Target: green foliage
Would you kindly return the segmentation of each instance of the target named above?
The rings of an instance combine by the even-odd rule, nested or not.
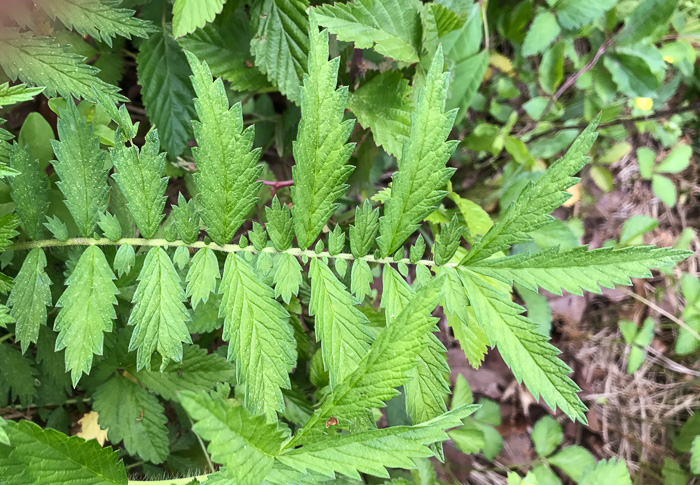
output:
[[[224,4],[226,0],[206,0],[202,1],[190,0],[175,0],[173,7],[173,33],[175,37],[180,37],[188,33],[192,33],[196,29],[204,27],[206,23],[211,22],[217,14],[221,13]]]
[[[42,92],[45,89],[41,87],[29,87],[24,84],[19,84],[11,86],[7,82],[0,85],[0,106],[5,106],[14,104],[29,100]]]

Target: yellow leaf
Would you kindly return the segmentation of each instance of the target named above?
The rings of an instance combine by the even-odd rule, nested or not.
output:
[[[573,195],[565,202],[563,204],[564,207],[571,207],[581,200],[581,184],[577,183],[568,189],[566,191]]]
[[[635,98],[635,105],[638,109],[643,110],[651,110],[653,106],[653,101],[651,98],[645,97],[639,97]]]
[[[100,428],[98,421],[99,414],[94,411],[90,411],[83,416],[78,422],[82,427],[82,430],[75,435],[86,440],[95,439],[102,447],[107,439],[107,431]]]
[[[511,77],[514,73],[512,61],[507,57],[499,53],[495,52],[489,52],[489,64]]]

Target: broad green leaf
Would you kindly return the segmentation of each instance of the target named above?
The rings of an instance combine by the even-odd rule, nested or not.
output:
[[[57,127],[60,141],[51,141],[57,159],[53,165],[60,179],[57,185],[65,197],[65,202],[82,236],[89,237],[93,235],[97,225],[109,202],[108,170],[105,169],[105,152],[100,149],[99,137],[94,134],[95,125],[89,124],[73,102],[68,100],[64,108],[60,109]]]
[[[691,452],[690,465],[691,472],[696,475],[700,475],[700,436],[696,436],[693,440],[690,452]]]
[[[664,479],[664,485],[687,485],[688,478],[682,467],[675,461],[669,458],[664,458],[664,463],[662,471],[662,475]]]
[[[95,99],[93,88],[98,90],[114,101],[128,101],[118,93],[119,89],[115,86],[106,83],[97,78],[98,69],[85,63],[83,57],[72,53],[69,46],[57,44],[47,37],[35,37],[29,32],[20,33],[17,29],[0,27],[0,65],[10,79],[15,80],[19,78],[23,83],[45,86],[44,94],[49,98],[59,94],[64,97],[74,96],[90,100]]]
[[[632,485],[632,481],[628,470],[624,460],[609,459],[600,461],[592,468],[585,471],[582,477],[579,481],[579,485],[596,485],[602,483],[613,485]]]
[[[692,154],[692,149],[690,145],[681,144],[676,146],[656,168],[655,171],[658,173],[679,173],[685,170],[689,165]]]
[[[162,371],[143,369],[138,371],[130,369],[134,376],[145,386],[168,400],[177,400],[179,391],[189,391],[201,394],[214,390],[218,383],[227,383],[235,380],[235,367],[217,354],[207,354],[207,350],[195,345],[184,346],[182,362],[170,362]],[[159,369],[162,358],[156,355],[152,358],[151,368]]]
[[[220,278],[219,265],[216,255],[210,248],[202,248],[194,255],[186,277],[187,285],[186,295],[191,301],[192,307],[195,311],[199,303],[206,303],[211,293],[215,292],[218,278]]]
[[[195,422],[193,429],[198,435],[209,442],[208,450],[215,462],[223,464],[238,484],[253,485],[260,484],[272,469],[276,457],[279,453],[287,435],[274,424],[267,423],[264,417],[252,415],[241,405],[233,406],[224,399],[212,397],[205,393],[196,393],[189,391],[182,391],[179,397],[182,405]]]
[[[556,357],[559,352],[556,348],[547,342],[547,337],[537,332],[535,323],[521,315],[524,309],[511,301],[509,296],[493,287],[477,274],[465,269],[459,272],[474,310],[476,318],[486,331],[490,344],[496,346],[507,365],[512,369],[518,382],[524,382],[536,400],[541,396],[553,411],[558,407],[569,417],[585,423],[585,407],[576,394],[581,390],[567,375],[572,371],[566,364]]]
[[[319,24],[325,26],[341,40],[354,43],[356,48],[361,49],[373,48],[381,54],[406,63],[415,63],[420,60],[421,42],[420,5],[412,0],[358,0],[352,3],[342,3],[338,2],[333,5],[322,5],[314,9]]]
[[[355,115],[359,123],[365,128],[371,128],[376,144],[383,147],[386,152],[397,157],[401,156],[404,141],[410,134],[412,104],[410,99],[411,89],[407,79],[404,79],[400,71],[390,70],[376,76],[351,94],[348,100],[348,107]],[[388,117],[387,113],[392,113]]]
[[[545,415],[535,423],[531,434],[531,438],[535,447],[535,450],[540,457],[547,457],[560,445],[563,439],[563,432],[561,427],[557,421],[549,415]]]
[[[563,448],[561,451],[548,458],[550,464],[559,468],[575,481],[580,483],[581,478],[586,470],[593,467],[596,462],[592,454],[586,449],[582,447],[574,445]]]
[[[21,343],[23,354],[32,342],[37,343],[40,327],[46,324],[47,318],[47,307],[52,305],[52,299],[50,289],[51,282],[45,271],[47,263],[46,257],[42,249],[34,248],[26,255],[21,268],[14,280],[14,285],[6,303],[10,310],[10,314],[16,321],[15,334],[16,340]]]
[[[467,405],[441,415],[430,421],[414,426],[398,426],[321,439],[279,455],[277,459],[284,464],[302,472],[314,471],[332,478],[338,473],[359,480],[362,473],[389,478],[389,474],[386,468],[416,468],[415,458],[432,456],[432,452],[426,445],[444,441],[449,438],[445,431],[460,425],[462,420],[475,411],[479,406]]]
[[[15,142],[12,147],[9,166],[12,169],[20,173],[8,179],[9,184],[12,189],[11,196],[16,205],[16,211],[19,217],[21,227],[30,239],[38,239],[42,236],[44,228],[43,224],[48,210],[49,200],[49,192],[48,181],[38,162],[31,154],[27,148]]]
[[[266,77],[253,63],[254,59],[250,49],[250,45],[253,34],[248,16],[242,8],[234,11],[230,8],[226,8],[215,20],[212,24],[179,39],[180,44],[198,58],[208,64],[214,76],[220,77],[229,82],[232,89],[240,91],[259,90],[270,86]]]
[[[29,406],[37,397],[38,390],[35,381],[38,371],[32,366],[32,361],[29,356],[22,355],[15,347],[6,342],[0,344],[0,368],[10,370],[0,373],[0,402],[4,406],[17,400],[24,406]]]
[[[295,103],[299,103],[303,75],[307,70],[307,58],[309,51],[309,26],[307,14],[308,0],[262,0],[253,4],[251,11],[251,24],[254,34],[250,43],[251,51],[255,58],[255,65],[287,98]]]
[[[203,27],[208,23],[213,21],[217,14],[221,13],[226,0],[175,0],[173,6],[173,36],[180,37],[186,34],[194,32],[195,30]]]
[[[308,442],[307,436],[321,433],[327,420],[331,417],[335,417],[341,422],[346,423],[366,416],[367,409],[385,406],[384,402],[390,400],[398,394],[395,388],[404,384],[411,378],[411,370],[417,365],[417,357],[423,348],[422,337],[435,327],[436,319],[430,315],[439,302],[442,278],[438,277],[417,291],[404,310],[379,335],[357,366],[323,401],[310,419],[287,446],[288,449],[297,444]]]
[[[415,112],[412,119],[410,136],[405,144],[398,171],[394,174],[390,199],[386,201],[384,214],[380,220],[380,235],[377,242],[383,256],[392,255],[417,228],[419,224],[431,213],[446,194],[442,189],[455,170],[444,166],[457,146],[457,141],[446,141],[452,127],[456,111],[443,112],[444,102],[448,88],[448,74],[443,72],[443,61],[442,49],[438,48],[433,60]]]
[[[274,298],[273,292],[241,257],[232,253],[227,258],[222,279],[220,291],[223,297],[219,315],[225,317],[223,339],[229,341],[228,359],[235,359],[238,380],[245,385],[245,406],[251,413],[264,415],[269,423],[277,420],[276,412],[285,410],[281,389],[290,389],[289,373],[296,363],[296,344],[288,313]]]
[[[680,0],[642,0],[632,12],[630,15],[625,18],[625,25],[621,32],[615,36],[616,43],[620,45],[633,44],[642,40],[649,36],[661,27],[667,27],[670,19]]]
[[[118,460],[118,453],[110,447],[103,448],[94,440],[87,441],[77,437],[69,437],[54,429],[43,429],[29,421],[23,420],[19,422],[8,422],[6,430],[13,446],[0,450],[0,472],[4,479],[10,479],[8,485],[30,484],[77,483],[88,485],[127,485],[127,477],[123,462]],[[8,474],[8,469],[14,470]]]
[[[690,253],[686,251],[648,246],[641,246],[617,249],[613,247],[591,250],[586,246],[580,246],[567,251],[561,251],[555,247],[534,254],[526,253],[483,261],[468,265],[471,270],[500,279],[510,284],[514,282],[534,291],[539,287],[553,293],[561,295],[562,290],[578,295],[582,294],[582,290],[600,294],[600,288],[613,288],[617,284],[629,286],[631,282],[630,278],[651,278],[650,269],[671,265],[688,257]]]
[[[164,147],[171,157],[176,157],[183,153],[191,136],[190,120],[196,118],[193,100],[196,96],[188,77],[191,73],[183,51],[164,26],[140,45],[137,59],[138,77],[145,109],[150,120],[158,129]]]
[[[522,47],[522,54],[525,56],[531,56],[542,53],[557,38],[561,31],[556,17],[550,11],[543,11],[535,17],[529,29]]]
[[[139,282],[133,297],[134,305],[127,324],[135,326],[129,346],[129,351],[137,350],[137,369],[150,369],[151,357],[155,350],[162,356],[161,372],[170,360],[182,362],[182,342],[191,343],[191,338],[186,325],[189,315],[184,305],[185,295],[180,277],[166,252],[161,247],[153,247],[147,254],[138,278]]]
[[[462,119],[466,114],[467,110],[471,107],[472,102],[485,75],[489,64],[489,53],[484,50],[454,64],[450,71],[454,78],[446,102],[446,109],[449,110],[457,108],[460,110],[458,116],[458,121]]]
[[[554,163],[536,182],[530,182],[520,193],[516,201],[508,206],[499,220],[469,252],[460,264],[466,264],[472,261],[484,259],[498,252],[509,249],[511,245],[531,240],[530,232],[542,227],[551,222],[553,218],[549,213],[558,207],[570,197],[566,190],[579,180],[573,176],[588,162],[586,154],[598,136],[595,131],[600,118],[596,117],[576,140],[563,158]]]
[[[275,286],[275,297],[281,297],[284,302],[288,304],[293,296],[296,296],[302,283],[302,268],[295,256],[287,253],[281,253],[279,257],[273,281]]]
[[[565,45],[562,40],[549,48],[543,53],[542,59],[539,65],[538,77],[540,85],[547,94],[553,95],[564,77],[563,68],[564,63]]]
[[[650,59],[643,56],[637,55],[631,51],[620,51],[610,52],[603,57],[603,63],[610,73],[620,92],[629,97],[655,97],[660,84],[661,79],[653,72],[649,64]]]
[[[69,29],[73,29],[83,36],[89,35],[97,40],[101,40],[111,47],[113,38],[119,36],[129,38],[133,36],[145,38],[154,30],[150,22],[137,18],[133,10],[119,7],[121,2],[113,0],[35,0],[35,4],[43,10],[53,20],[57,19]]]
[[[30,87],[24,84],[18,84],[11,87],[8,82],[6,82],[0,85],[0,107],[14,104],[30,100],[35,96],[41,93],[45,89],[42,87]]]
[[[576,30],[587,24],[588,24],[602,16],[609,10],[614,7],[618,0],[591,0],[585,3],[578,0],[558,0],[554,5],[554,10],[557,19],[562,27],[567,30]]]
[[[652,176],[652,189],[657,198],[670,208],[676,207],[677,194],[674,182],[665,176],[656,174]]]
[[[365,315],[356,308],[352,297],[347,291],[346,287],[334,275],[326,263],[318,259],[313,259],[310,264],[309,275],[311,279],[311,296],[309,306],[309,314],[315,317],[315,333],[317,340],[321,342],[324,367],[330,374],[330,384],[333,389],[353,372],[366,353],[373,339],[372,333],[366,327],[368,320]]]
[[[241,104],[237,103],[230,109],[223,82],[220,78],[212,82],[212,76],[206,63],[198,61],[195,56],[188,52],[187,56],[193,73],[192,80],[197,96],[195,105],[199,119],[193,125],[198,145],[193,151],[198,170],[194,176],[198,191],[197,197],[201,206],[200,213],[207,227],[207,232],[216,243],[221,245],[229,243],[232,238],[258,200],[257,194],[263,182],[256,182],[263,167],[258,162],[260,155],[260,148],[252,149],[254,138],[254,126],[244,129]]]
[[[319,31],[312,19],[310,34],[311,49],[308,61],[309,74],[304,76],[304,83],[301,89],[301,119],[296,140],[293,146],[295,165],[292,170],[293,185],[292,189],[292,212],[297,240],[300,248],[305,249],[312,245],[326,223],[338,207],[337,199],[344,194],[347,188],[345,182],[354,169],[347,162],[354,149],[354,143],[346,143],[355,125],[354,119],[343,120],[348,93],[347,87],[336,88],[340,57],[329,60],[328,31]]]
[[[115,375],[98,387],[93,396],[93,409],[99,413],[98,421],[101,428],[108,430],[108,436],[111,443],[116,444],[123,440],[126,450],[133,455],[138,455],[141,459],[155,463],[162,463],[169,454],[169,447],[168,430],[166,426],[167,419],[165,415],[163,406],[159,403],[157,398],[139,385],[120,375]]]
[[[77,385],[82,373],[89,374],[92,367],[93,354],[103,355],[104,332],[111,332],[116,314],[114,306],[117,302],[116,295],[119,291],[112,280],[116,279],[101,249],[97,246],[89,246],[83,252],[75,268],[66,281],[67,287],[55,306],[61,308],[54,323],[54,330],[59,332],[56,344],[57,351],[65,348],[66,370],[70,370],[73,386]]]

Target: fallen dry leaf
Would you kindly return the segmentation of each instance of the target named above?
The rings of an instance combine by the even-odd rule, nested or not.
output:
[[[95,439],[102,447],[107,439],[107,431],[100,428],[98,421],[99,414],[95,411],[90,411],[77,421],[82,427],[81,431],[75,434],[77,436],[88,440]]]

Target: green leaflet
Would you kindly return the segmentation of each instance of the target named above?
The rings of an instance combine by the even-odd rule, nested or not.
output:
[[[277,429],[275,424],[267,424],[264,417],[252,415],[242,406],[231,406],[226,400],[219,398],[214,399],[209,394],[181,391],[179,400],[187,412],[195,421],[194,430],[200,437],[209,441],[208,450],[213,460],[224,465],[229,473],[235,478],[235,483],[243,485],[256,485],[262,483],[265,477],[272,469],[276,457],[287,435],[282,431]]]
[[[275,296],[276,298],[281,296],[283,301],[288,305],[292,297],[297,295],[302,281],[302,268],[295,256],[287,253],[282,253],[279,256],[273,281],[275,285]]]
[[[545,11],[538,14],[534,19],[525,38],[522,49],[523,56],[530,56],[541,53],[557,38],[561,31],[556,17],[550,11]]]
[[[219,265],[216,255],[210,248],[202,248],[194,256],[187,274],[187,286],[186,295],[190,299],[193,310],[196,310],[199,303],[206,303],[211,293],[215,292],[217,279],[220,279]]]
[[[10,309],[10,314],[17,322],[15,330],[16,340],[21,343],[22,352],[25,353],[30,343],[37,342],[40,327],[46,324],[47,316],[47,307],[52,305],[52,301],[50,289],[51,282],[45,270],[47,264],[46,257],[42,249],[36,248],[28,253],[19,272],[15,278],[14,285],[7,301],[7,305]]]
[[[293,221],[291,216],[291,212],[287,206],[280,203],[275,194],[270,206],[265,208],[265,212],[267,219],[266,228],[273,245],[277,251],[283,251],[289,249],[292,245],[294,237]]]
[[[663,26],[667,26],[670,19],[680,0],[642,0],[627,18],[625,18],[625,25],[621,32],[614,38],[619,45],[626,45],[633,44],[642,40],[651,34],[657,29]]]
[[[157,130],[153,129],[146,136],[146,142],[140,150],[134,145],[127,147],[123,141],[118,141],[115,147],[110,150],[112,161],[117,171],[112,176],[119,186],[128,203],[129,209],[143,237],[152,238],[158,230],[164,216],[163,211],[165,204],[165,192],[169,177],[162,177],[165,166],[165,153],[160,153],[160,142]]]
[[[162,463],[169,454],[169,447],[168,430],[165,425],[167,421],[163,408],[156,397],[151,394],[145,389],[123,376],[115,375],[98,387],[93,396],[93,409],[99,413],[99,424],[102,429],[107,429],[110,442],[116,444],[123,440],[126,450],[133,455],[138,455],[141,459],[155,463]]]
[[[346,143],[354,127],[354,120],[343,120],[348,93],[347,87],[336,88],[340,58],[329,60],[328,31],[319,32],[312,17],[310,30],[309,75],[304,77],[304,84],[301,90],[301,121],[293,148],[295,163],[292,172],[294,183],[292,190],[294,228],[300,248],[305,249],[312,245],[326,223],[338,207],[336,201],[347,189],[345,182],[354,169],[347,164],[355,145]]]
[[[249,48],[253,34],[250,20],[245,10],[240,8],[235,11],[228,6],[214,21],[211,25],[207,25],[191,34],[179,39],[180,44],[195,55],[199,59],[206,62],[210,68],[214,76],[220,77],[229,82],[232,89],[240,91],[255,91],[271,86],[266,77],[256,66],[247,66],[246,61],[251,64],[254,59]]]
[[[207,23],[212,21],[222,10],[226,0],[175,0],[173,7],[173,36],[179,37],[192,32],[196,29],[204,27]]]
[[[389,70],[378,75],[352,93],[348,100],[348,107],[355,115],[361,125],[365,128],[371,128],[374,139],[377,145],[382,146],[386,152],[400,158],[402,153],[403,143],[410,133],[412,104],[410,98],[411,90],[408,80],[404,79],[400,71]],[[328,8],[328,6],[323,6],[319,8]],[[391,116],[386,115],[391,112]]]
[[[296,362],[296,343],[293,330],[289,323],[289,315],[279,302],[275,301],[272,289],[263,283],[250,266],[239,255],[229,254],[226,261],[220,291],[223,297],[220,309],[220,316],[225,317],[223,336],[224,340],[230,341],[228,359],[235,359],[238,380],[245,384],[245,406],[252,414],[263,414],[269,423],[277,420],[276,412],[285,410],[281,389],[290,389],[289,373]]]
[[[58,19],[69,29],[74,29],[83,36],[88,35],[98,40],[102,40],[111,47],[113,37],[120,36],[129,38],[133,36],[145,38],[154,30],[150,22],[135,17],[133,10],[118,7],[121,2],[113,0],[35,0],[36,4],[48,14],[51,19]]]
[[[139,282],[133,298],[134,305],[128,323],[135,326],[129,346],[129,351],[137,350],[137,369],[150,369],[151,357],[156,349],[162,357],[161,372],[170,360],[178,362],[182,361],[182,342],[191,343],[191,338],[186,325],[189,315],[184,303],[185,295],[180,277],[166,252],[161,247],[154,247],[148,253],[138,278]]]
[[[311,281],[311,296],[309,306],[309,314],[315,317],[315,335],[321,345],[324,367],[330,374],[330,385],[333,389],[354,371],[367,352],[373,339],[372,333],[365,327],[369,320],[354,305],[354,301],[344,285],[336,278],[326,263],[314,258],[310,263],[309,274]]]
[[[178,196],[178,205],[172,207],[172,212],[175,226],[181,240],[186,243],[190,244],[196,241],[199,235],[200,227],[200,217],[194,205],[194,198],[187,201],[181,193]]]
[[[612,248],[597,249],[589,251],[587,246],[580,246],[564,252],[555,247],[531,255],[527,253],[479,262],[469,266],[472,271],[500,279],[509,284],[518,283],[534,291],[539,287],[553,293],[561,295],[562,289],[576,295],[582,295],[582,289],[589,292],[600,293],[600,287],[613,288],[615,284],[631,286],[630,278],[647,278],[651,276],[650,268],[669,266],[690,256],[692,253],[688,251],[642,246],[618,249]]]
[[[352,3],[338,3],[316,7],[314,11],[318,19],[318,23],[326,27],[341,40],[355,43],[355,47],[359,49],[373,48],[381,54],[408,63],[419,63],[421,47],[421,28],[419,10],[423,6],[412,0],[358,0]]]
[[[361,302],[364,301],[366,295],[371,294],[371,284],[374,280],[370,267],[366,261],[359,259],[361,260],[356,260],[352,263],[351,278],[351,291],[355,296],[357,300]]]
[[[6,82],[0,85],[0,107],[14,104],[30,100],[35,96],[41,93],[45,89],[42,87],[29,87],[24,84],[20,84],[11,86]]]
[[[80,483],[94,485],[127,485],[127,477],[123,462],[118,461],[118,454],[109,447],[103,448],[94,440],[87,441],[77,437],[69,437],[51,428],[43,429],[29,421],[23,420],[19,422],[9,422],[5,429],[13,446],[0,449],[0,468],[6,471],[10,468],[14,473],[4,473],[3,480],[9,480],[7,485],[66,483]]]
[[[379,225],[378,221],[379,217],[379,209],[372,209],[371,203],[366,199],[361,206],[356,207],[354,225],[349,226],[349,235],[351,251],[355,258],[360,258],[368,254],[374,246]]]
[[[59,332],[56,343],[57,351],[65,348],[66,370],[70,370],[72,382],[75,388],[83,372],[89,374],[92,366],[93,354],[103,355],[104,332],[111,332],[116,313],[114,307],[118,290],[113,281],[115,277],[101,249],[96,246],[89,246],[83,252],[75,268],[66,281],[67,287],[55,306],[61,308],[54,323],[54,330]]]
[[[135,377],[150,390],[157,393],[167,400],[177,400],[179,391],[189,391],[201,394],[214,390],[218,383],[235,382],[235,367],[217,354],[207,354],[206,350],[196,345],[184,346],[182,362],[169,362],[163,370],[150,370],[144,368],[140,370],[130,369]],[[151,367],[157,369],[161,367],[162,358],[156,355],[152,358]]]
[[[206,63],[198,61],[189,51],[187,55],[193,73],[192,82],[197,95],[195,105],[199,120],[193,122],[194,132],[199,146],[192,151],[199,171],[193,175],[199,192],[197,196],[200,204],[202,218],[206,224],[208,233],[217,244],[227,244],[232,238],[258,200],[257,194],[263,182],[257,182],[262,166],[258,163],[260,148],[252,150],[254,138],[254,126],[244,129],[240,102],[230,108],[223,83],[220,78],[212,82],[211,73]]]
[[[382,331],[354,370],[326,397],[310,419],[286,446],[287,450],[310,439],[306,436],[320,434],[327,419],[332,416],[345,423],[365,416],[368,408],[385,406],[384,402],[389,400],[399,393],[394,389],[404,384],[410,379],[410,372],[415,366],[418,355],[424,346],[421,340],[435,325],[436,319],[430,315],[439,302],[443,277],[438,277],[419,290],[393,322]]]
[[[428,332],[419,338],[421,349],[417,357],[417,364],[410,379],[404,385],[407,412],[414,424],[418,424],[434,418],[447,411],[445,397],[450,393],[449,382],[449,369],[446,358],[446,349],[433,333]],[[395,269],[385,264],[383,272],[383,283],[382,306],[386,310],[387,325],[391,325],[415,295],[414,291]]]
[[[509,296],[496,289],[475,273],[467,269],[459,269],[459,275],[462,280],[478,321],[485,329],[489,342],[497,347],[505,362],[512,369],[517,381],[524,382],[536,400],[540,397],[554,410],[558,407],[569,417],[585,423],[585,407],[576,394],[581,389],[566,375],[572,372],[568,366],[556,357],[560,351],[547,342],[548,338],[537,331],[537,325],[520,314],[525,310],[510,300]]]
[[[64,97],[72,95],[90,100],[95,100],[93,89],[99,90],[114,101],[128,101],[118,93],[119,89],[115,86],[105,83],[96,77],[98,69],[84,63],[84,58],[71,52],[68,46],[55,44],[48,37],[34,37],[28,32],[20,33],[17,29],[0,27],[0,65],[11,80],[19,79],[25,83],[45,86],[44,94],[49,98],[59,94]]]
[[[39,163],[31,154],[28,148],[16,143],[12,147],[12,151],[9,162],[10,168],[19,172],[19,174],[8,179],[9,184],[12,189],[11,196],[16,205],[16,209],[23,231],[32,239],[39,239],[43,233],[45,217],[48,210],[49,198],[48,180]]]
[[[479,405],[466,405],[441,415],[435,419],[415,426],[398,426],[321,439],[277,456],[278,461],[292,468],[305,473],[313,471],[335,479],[335,473],[341,473],[351,478],[361,480],[360,472],[381,477],[390,478],[386,468],[416,468],[415,458],[432,456],[432,452],[425,446],[449,439],[445,431],[461,425],[462,420],[479,408]]]
[[[615,6],[618,0],[594,0],[584,3],[577,0],[558,0],[553,8],[560,25],[565,29],[570,30],[576,30],[604,15],[609,10]]]
[[[597,137],[595,130],[600,120],[600,114],[589,125],[574,142],[563,158],[554,163],[535,183],[531,182],[523,189],[515,202],[509,205],[502,216],[483,237],[480,241],[475,244],[460,263],[462,265],[484,259],[500,251],[507,250],[511,245],[529,241],[531,232],[551,222],[553,218],[549,213],[558,207],[570,197],[566,190],[579,180],[573,176],[589,161],[585,155],[590,149]]]
[[[60,141],[50,140],[57,160],[52,163],[61,180],[57,185],[65,197],[65,202],[82,236],[89,237],[93,235],[101,215],[107,208],[109,201],[108,169],[105,169],[105,152],[100,149],[99,137],[94,135],[94,125],[88,124],[86,118],[80,114],[76,105],[68,98],[64,108],[60,109],[57,127]]]
[[[303,75],[307,70],[307,58],[309,51],[309,43],[308,34],[310,30],[306,11],[309,7],[308,0],[261,0],[253,4],[251,8],[251,25],[255,34],[250,43],[252,53],[255,59],[255,66],[290,100],[295,103],[299,103],[299,94]]]
[[[142,96],[146,112],[159,131],[164,149],[173,157],[179,156],[185,150],[192,131],[189,121],[195,118],[194,99],[194,91],[188,77],[191,72],[187,64],[187,60],[181,48],[163,26],[140,45],[137,61],[139,83],[143,86]]]
[[[1,253],[6,246],[10,245],[12,239],[19,234],[16,229],[19,224],[19,220],[16,214],[10,213],[0,216],[0,251]]]
[[[377,242],[383,256],[393,254],[411,234],[415,232],[419,224],[431,213],[446,194],[442,189],[455,170],[444,166],[457,146],[457,141],[446,141],[458,110],[454,110],[444,113],[443,109],[448,88],[448,73],[442,73],[444,61],[441,47],[439,47],[434,57],[415,112],[412,119],[410,136],[405,143],[398,170],[393,177],[391,196],[386,202],[384,214],[380,220],[380,235]]]
[[[7,343],[0,343],[0,368],[10,370],[11,372],[5,371],[0,374],[0,403],[5,405],[19,400],[22,405],[27,406],[31,404],[37,397],[37,388],[35,385],[35,379],[38,373],[36,369],[32,366],[32,362],[28,356],[21,354],[19,350]]]

